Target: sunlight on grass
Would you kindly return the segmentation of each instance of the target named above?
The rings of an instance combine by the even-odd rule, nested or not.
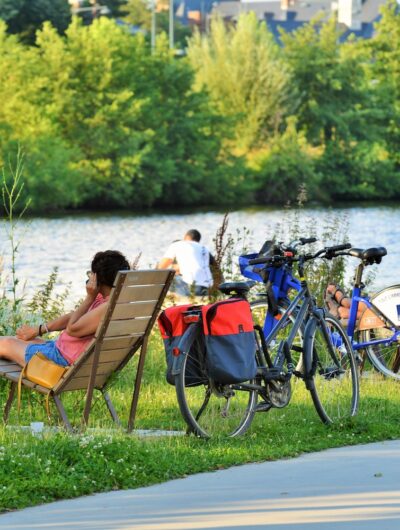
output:
[[[107,429],[102,433],[85,432],[72,436],[62,432],[47,432],[41,437],[35,437],[27,431],[0,426],[0,507],[1,511],[102,491],[143,486],[198,472],[223,468],[244,463],[289,457],[305,452],[346,445],[400,437],[399,415],[400,397],[398,383],[383,378],[374,372],[369,372],[360,379],[360,409],[356,417],[328,428],[322,424],[312,404],[310,396],[302,381],[293,381],[293,399],[287,408],[256,414],[252,426],[245,436],[235,439],[220,437],[207,441],[190,436],[147,438],[139,438],[114,428],[104,404],[100,399],[95,404],[89,426]],[[157,335],[153,335],[146,364],[137,417],[137,429],[150,429],[185,430],[185,425],[179,413],[174,388],[166,383],[164,377],[165,370],[164,351]],[[109,392],[123,423],[127,422],[134,381],[136,360],[132,360]],[[43,421],[48,424],[42,400],[25,391],[19,425],[27,426],[33,421]],[[83,409],[84,393],[75,392],[65,395],[65,404],[69,415],[79,424]],[[17,413],[13,406],[9,424],[18,425]],[[6,397],[6,383],[2,380],[0,387],[3,404]],[[58,425],[58,420],[53,409],[52,426]]]

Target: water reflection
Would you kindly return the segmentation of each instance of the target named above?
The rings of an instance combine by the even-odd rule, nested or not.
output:
[[[37,286],[46,280],[54,267],[59,267],[59,291],[72,281],[72,297],[82,297],[87,266],[95,252],[109,248],[120,250],[132,260],[141,251],[140,268],[148,268],[155,264],[171,241],[181,238],[188,228],[200,229],[205,244],[212,248],[216,230],[221,225],[223,213],[215,211],[176,214],[164,213],[145,215],[133,215],[124,213],[71,215],[53,218],[34,218],[22,221],[20,227],[21,243],[17,259],[17,273],[28,297]],[[377,269],[375,284],[376,288],[397,282],[399,255],[398,245],[400,228],[400,208],[396,206],[338,208],[331,211],[341,216],[347,215],[350,223],[349,233],[352,244],[361,247],[380,245],[387,246],[388,255]],[[236,237],[236,231],[248,230],[250,234],[246,238],[247,249],[258,249],[265,239],[271,237],[282,220],[282,209],[255,209],[230,212],[229,231]],[[320,231],[326,217],[326,209],[304,209],[301,218],[303,235],[307,236],[316,229]],[[0,223],[0,253],[4,258],[5,269],[9,274],[10,250],[4,223]],[[357,262],[352,259],[349,263],[349,276]],[[286,222],[283,234],[289,229]]]

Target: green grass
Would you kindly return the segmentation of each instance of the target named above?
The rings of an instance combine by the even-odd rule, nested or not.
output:
[[[185,436],[150,438],[139,438],[116,429],[99,434],[89,431],[76,435],[69,435],[64,432],[46,433],[41,437],[34,437],[30,432],[4,427],[0,427],[0,512],[67,498],[71,498],[96,492],[144,486],[199,472],[219,469],[248,462],[256,462],[296,456],[304,452],[316,451],[332,447],[369,442],[400,437],[400,395],[398,383],[377,377],[372,380],[364,379],[361,383],[361,404],[358,416],[352,420],[333,427],[326,427],[321,423],[301,382],[294,385],[293,399],[287,408],[257,414],[250,430],[244,437],[236,439],[215,439],[208,441]],[[158,336],[154,334],[149,351],[137,415],[137,428],[183,430],[185,426],[178,411],[174,388],[164,382],[164,353]],[[135,371],[134,362],[120,376],[110,393],[122,420],[127,421]],[[41,401],[28,392],[24,392],[20,422],[14,406],[10,418],[10,425],[29,425],[31,421],[47,421]],[[76,392],[66,396],[65,404],[69,414],[78,425],[83,407],[83,394]],[[98,399],[93,410],[90,427],[112,428],[105,405]],[[0,389],[3,404],[6,398],[6,385],[2,381]],[[57,424],[55,410],[53,424]]]

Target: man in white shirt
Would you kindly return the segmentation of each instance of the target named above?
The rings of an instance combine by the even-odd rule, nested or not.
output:
[[[157,269],[165,269],[172,268],[177,272],[173,283],[171,287],[171,291],[182,296],[189,296],[193,293],[196,297],[208,294],[208,289],[212,286],[213,282],[210,266],[214,260],[208,249],[200,243],[201,235],[198,230],[192,229],[186,233],[183,240],[173,242],[168,248],[163,257],[158,265]]]

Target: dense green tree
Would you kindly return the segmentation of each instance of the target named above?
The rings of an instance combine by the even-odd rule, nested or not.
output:
[[[7,22],[7,21],[16,17],[22,8],[25,0],[0,0],[0,18]]]
[[[348,141],[356,138],[367,138],[371,131],[369,124],[369,95],[362,65],[357,54],[353,53],[354,42],[347,45],[340,44],[340,34],[334,17],[322,24],[318,18],[290,34],[282,34],[283,52],[293,71],[292,87],[299,95],[300,100],[296,113],[300,130],[305,131],[308,141],[315,145],[324,144],[333,141]]]
[[[267,204],[284,204],[289,201],[295,203],[301,186],[306,184],[308,196],[312,198],[324,198],[323,190],[319,190],[319,179],[316,171],[314,159],[307,144],[304,134],[297,133],[295,120],[290,119],[287,127],[284,133],[273,138],[266,149],[254,155],[251,161],[251,166],[254,172],[254,180],[255,198],[258,203]]]
[[[397,2],[391,0],[381,9],[382,17],[375,27],[375,34],[373,39],[364,43],[364,48],[370,58],[368,65],[368,73],[370,81],[374,89],[376,108],[380,109],[382,122],[384,126],[382,135],[386,142],[391,157],[400,169],[400,41],[400,12]]]
[[[177,61],[169,51],[166,38],[160,38],[157,50],[153,55],[143,36],[133,37],[110,20],[101,19],[85,27],[75,18],[64,39],[47,23],[38,35],[35,47],[25,47],[14,38],[0,32],[0,52],[4,58],[0,63],[0,98],[6,98],[5,105],[0,108],[0,126],[4,132],[0,144],[4,154],[19,142],[27,152],[27,190],[34,199],[33,208],[72,205],[142,207],[158,204],[194,204],[218,202],[223,191],[227,200],[235,198],[241,173],[235,170],[235,160],[224,153],[221,147],[221,118],[210,111],[206,94],[192,91],[193,75],[186,61]],[[15,74],[11,79],[8,73],[12,67]],[[61,191],[53,201],[54,190]],[[49,185],[53,173],[54,187]]]
[[[240,15],[236,26],[227,28],[222,20],[217,18],[212,21],[209,35],[196,34],[189,44],[188,55],[191,64],[196,72],[196,86],[198,90],[205,89],[209,92],[215,106],[221,114],[235,120],[235,145],[243,152],[262,143],[275,134],[289,108],[291,79],[290,69],[283,61],[281,51],[264,23],[259,23],[254,13]]]
[[[129,23],[133,25],[141,27],[147,31],[150,31],[151,25],[151,11],[149,2],[146,0],[127,0],[126,7],[126,13],[125,20]]]
[[[50,21],[55,28],[61,33],[65,31],[71,20],[71,13],[70,6],[67,0],[0,0],[0,17],[7,22],[9,33],[19,34],[21,39],[25,42],[32,44],[35,39],[35,32],[42,26],[45,21]]]

